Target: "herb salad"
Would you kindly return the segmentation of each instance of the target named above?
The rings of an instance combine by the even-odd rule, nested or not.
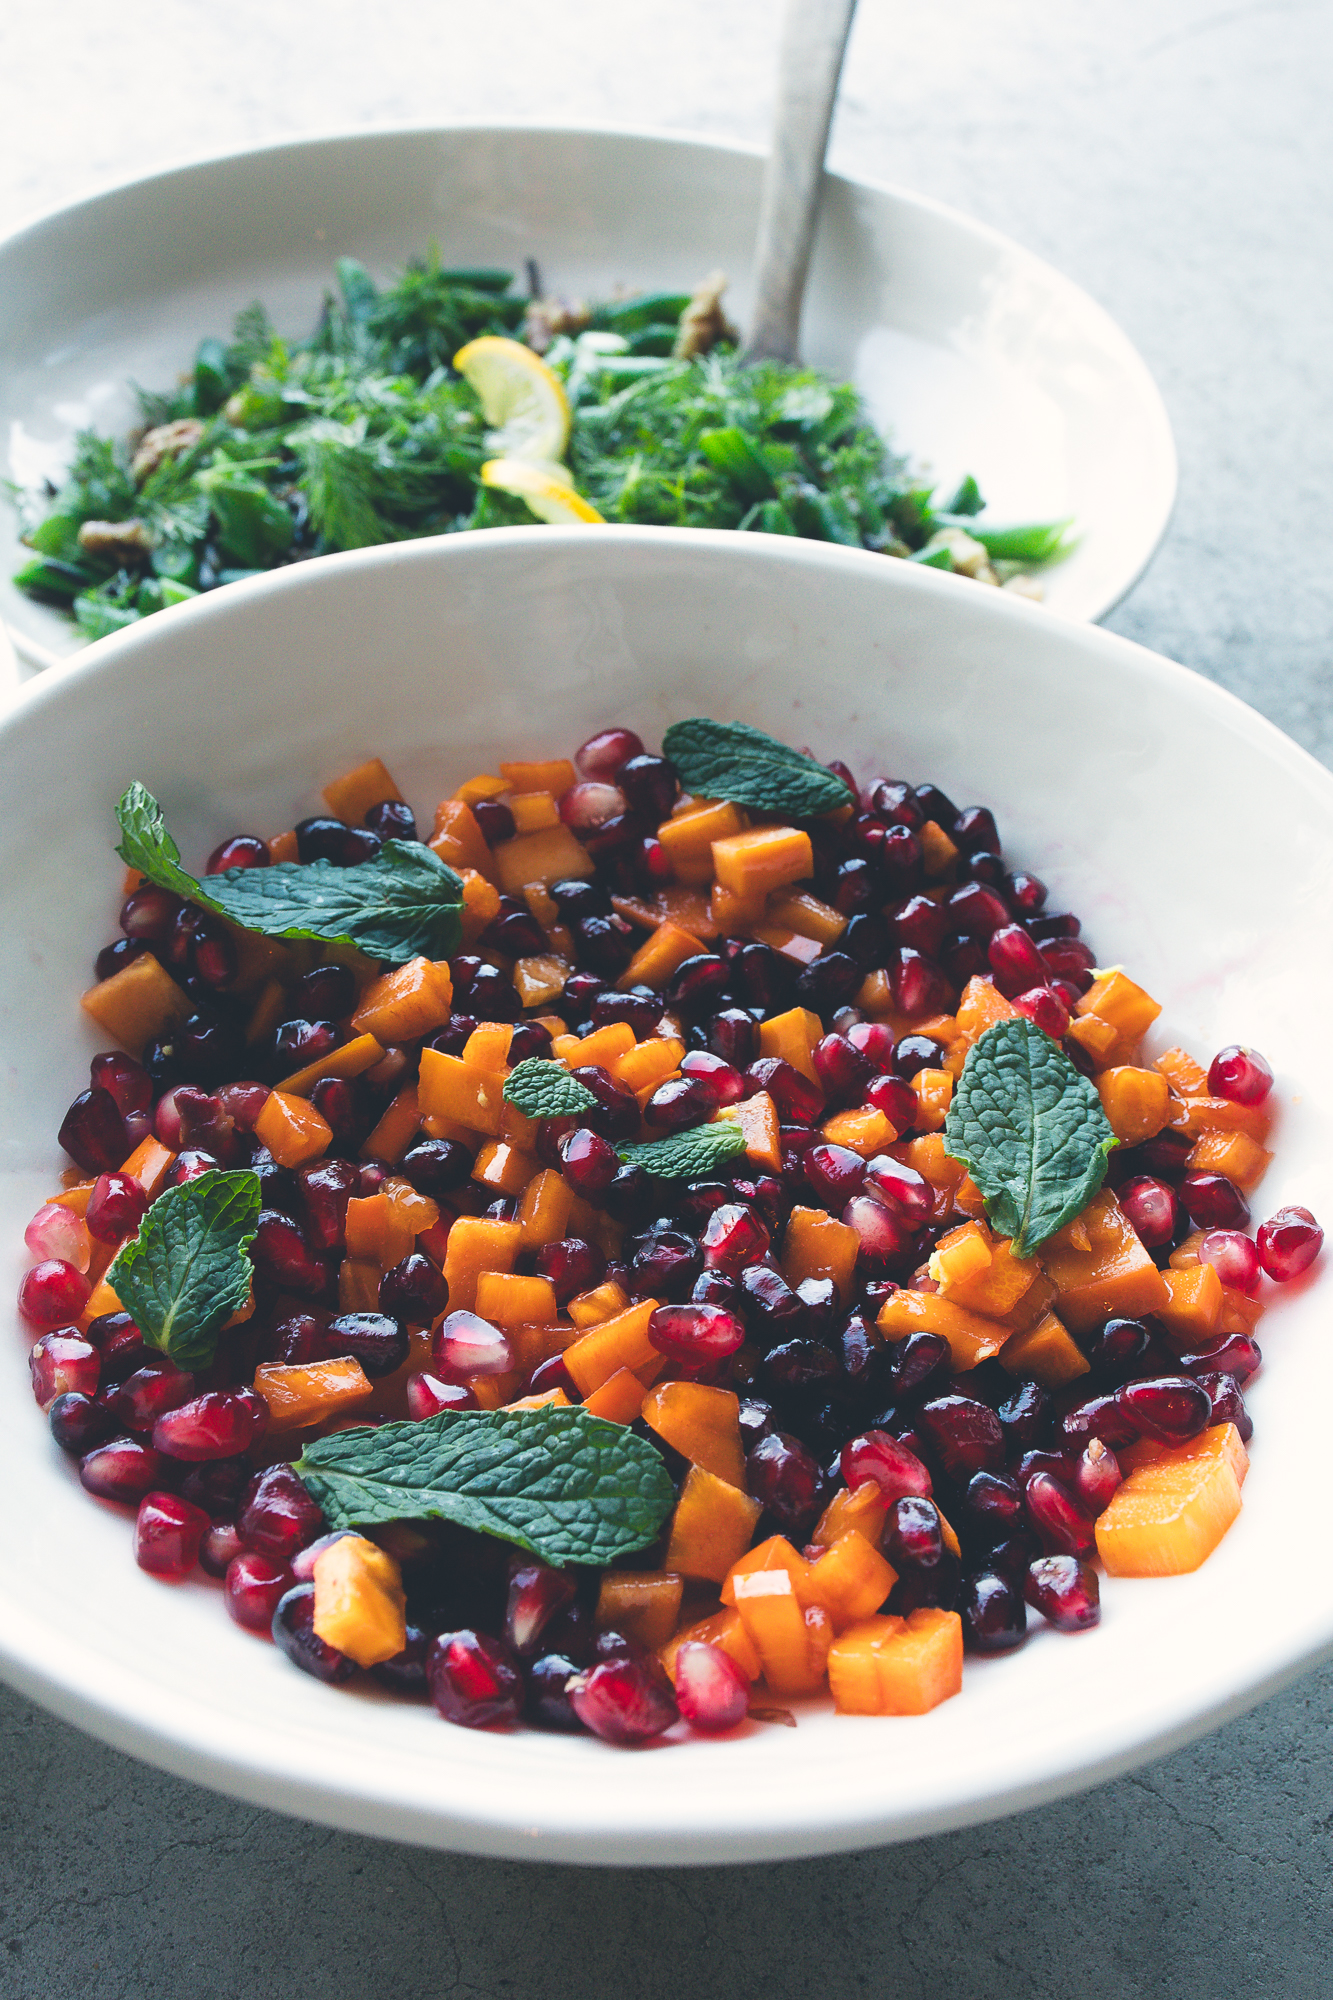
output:
[[[875,430],[855,389],[810,368],[771,362],[742,367],[720,301],[725,280],[716,273],[692,295],[656,293],[583,304],[519,295],[509,271],[445,268],[434,250],[380,290],[360,264],[344,257],[309,338],[285,340],[258,303],[239,314],[230,341],[203,339],[190,372],[171,392],[137,390],[141,425],[128,439],[81,431],[64,484],[43,496],[16,495],[30,554],[13,579],[29,596],[68,609],[82,633],[95,639],[205,590],[327,552],[534,520],[631,522],[786,534],[844,543],[1040,593],[1030,573],[1069,552],[1068,521],[991,526],[971,478],[947,496],[931,489]],[[505,424],[505,395],[517,384],[555,413],[554,426]]]

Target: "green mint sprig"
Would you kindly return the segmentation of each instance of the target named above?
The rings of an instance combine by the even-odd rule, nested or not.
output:
[[[663,739],[663,753],[676,767],[687,792],[709,798],[728,800],[760,811],[804,820],[826,814],[852,802],[844,781],[813,758],[743,723],[719,723],[707,718],[693,718],[671,725]]]
[[[535,1057],[523,1060],[510,1072],[503,1090],[503,1099],[526,1117],[537,1119],[577,1115],[596,1106],[595,1095],[561,1064],[550,1060]]]
[[[456,951],[461,937],[462,884],[460,878],[423,844],[387,840],[373,860],[342,869],[326,861],[232,870],[199,882],[181,867],[179,846],[167,830],[159,803],[137,782],[127,789],[115,809],[123,837],[116,850],[126,862],[155,884],[211,910],[245,930],[281,939],[310,939],[349,944],[373,958],[399,965],[419,955],[442,960]]]
[[[1082,1211],[1104,1181],[1109,1153],[1117,1143],[1094,1086],[1078,1071],[1056,1042],[1024,1017],[1012,1017],[988,1028],[969,1052],[944,1124],[946,1151],[965,1166],[985,1199],[987,1217],[998,1233],[1013,1239],[1015,1254],[1025,1258]]]
[[[575,1408],[545,1406],[528,1411],[442,1412],[430,1419],[342,1431],[310,1443],[294,1468],[334,1528],[369,1526],[402,1519],[441,1519],[510,1542],[552,1564],[604,1565],[653,1541],[674,1501],[673,1487],[659,1452],[626,1428]]]
[[[211,1170],[181,1185],[164,1189],[147,1211],[136,1237],[122,1246],[107,1273],[107,1280],[147,1343],[187,1370],[207,1366],[214,1358],[219,1330],[248,1301],[253,1270],[248,1251],[256,1232],[261,1206],[259,1177],[249,1169],[234,1171]]]
[[[719,1120],[681,1131],[659,1140],[627,1144],[617,1148],[622,1162],[640,1167],[659,1179],[688,1181],[707,1177],[746,1151],[747,1142],[740,1124],[733,1120]]]

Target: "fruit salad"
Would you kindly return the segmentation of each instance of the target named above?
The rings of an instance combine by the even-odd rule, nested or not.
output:
[[[604,728],[575,752],[453,775],[426,829],[378,757],[326,785],[325,811],[275,835],[233,834],[191,875],[155,798],[137,782],[120,799],[121,934],[101,950],[83,1008],[107,1044],[58,1130],[72,1166],[26,1230],[34,1262],[19,1290],[36,1398],[88,1493],[133,1515],[133,1559],[156,1578],[213,1577],[231,1618],[327,1684],[368,1677],[462,1725],[584,1730],[616,1745],[797,1717],[791,1703],[828,1696],[844,1715],[919,1716],[962,1690],[965,1660],[1098,1624],[1100,1579],[1174,1576],[1205,1562],[1240,1512],[1251,1428],[1244,1398],[1267,1296],[1313,1264],[1323,1233],[1306,1209],[1282,1207],[1251,1233],[1250,1201],[1269,1163],[1271,1068],[1254,1048],[1229,1046],[1205,1064],[1152,1034],[1160,1007],[1123,967],[1099,968],[1074,914],[1050,910],[1042,881],[1004,858],[994,816],[925,784],[854,774],[740,723],[677,721],[655,754],[627,727]]]

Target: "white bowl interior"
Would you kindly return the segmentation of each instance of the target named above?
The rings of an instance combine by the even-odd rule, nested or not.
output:
[[[752,151],[669,139],[512,128],[370,135],[278,147],[164,174],[67,209],[0,246],[0,450],[5,475],[26,487],[61,473],[77,428],[127,429],[136,418],[129,382],[160,388],[190,366],[199,339],[228,331],[237,310],[260,297],[282,331],[305,334],[339,254],[360,256],[379,278],[437,239],[446,261],[512,266],[536,255],[546,284],[569,296],[688,285],[719,264],[734,277],[728,306],[745,323],[761,161]],[[802,332],[807,358],[858,382],[878,423],[943,483],[973,471],[998,520],[1076,517],[1082,545],[1045,578],[1048,605],[1076,618],[1101,617],[1140,574],[1163,532],[1175,492],[1175,452],[1159,395],[1133,348],[1099,306],[1047,265],[988,229],[922,198],[832,177],[821,222]],[[83,644],[67,619],[17,592],[8,579],[22,557],[7,508],[0,529],[0,610],[29,666],[42,666]]]
[[[137,776],[161,798],[189,862],[237,827],[271,831],[316,806],[320,781],[373,751],[383,755],[419,812],[496,756],[571,748],[596,725],[625,720],[651,741],[683,714],[740,717],[813,749],[993,805],[1012,860],[1036,868],[1106,961],[1124,961],[1164,1003],[1155,1043],[1181,1040],[1201,1055],[1234,1038],[1262,1047],[1277,1069],[1277,1153],[1257,1213],[1295,1199],[1327,1217],[1333,1192],[1327,1132],[1332,1064],[1318,996],[1333,973],[1329,872],[1333,779],[1273,728],[1212,685],[1123,641],[929,571],[777,539],[534,528],[341,557],[168,612],[35,683],[0,729],[0,873],[9,884],[8,948],[0,961],[0,1259],[17,1285],[23,1226],[62,1164],[53,1135],[98,1043],[77,1003],[95,950],[113,932],[120,867],[111,854],[114,799]],[[135,1570],[126,1518],[84,1495],[32,1406],[18,1321],[0,1351],[0,1436],[23,1531],[7,1536],[0,1578],[0,1657],[7,1675],[66,1716],[168,1767],[266,1804],[398,1838],[499,1853],[585,1861],[720,1860],[806,1852],[915,1835],[1031,1802],[1124,1767],[1247,1704],[1331,1641],[1333,1577],[1321,1556],[1323,1473],[1314,1433],[1333,1375],[1318,1271],[1275,1304],[1262,1336],[1270,1359],[1253,1386],[1254,1461],[1241,1519],[1200,1573],[1164,1582],[1106,1582],[1102,1627],[1075,1639],[1040,1630],[1017,1656],[967,1666],[963,1695],[920,1721],[850,1721],[813,1706],[795,1730],[754,1728],[733,1742],[670,1744],[633,1756],[584,1740],[474,1734],[443,1726],[428,1709],[320,1687],[231,1623],[206,1580],[170,1589]]]

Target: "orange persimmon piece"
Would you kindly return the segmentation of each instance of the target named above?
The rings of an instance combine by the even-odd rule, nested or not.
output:
[[[983,1222],[975,1220],[945,1235],[938,1243],[931,1259],[931,1271],[949,1301],[966,1309],[998,1319],[1013,1311],[1038,1277],[1040,1268],[1035,1259],[1016,1257],[1010,1240],[996,1237]]]
[[[974,975],[967,981],[956,1012],[957,1038],[968,1049],[992,1026],[1015,1015],[1017,1009],[999,990],[989,976]]]
[[[511,798],[510,807],[517,835],[534,833],[560,824],[560,817],[554,796],[545,790],[516,794]]]
[[[813,847],[809,833],[789,826],[760,826],[711,842],[713,873],[719,884],[743,900],[766,894],[813,875]]]
[[[685,1053],[684,1043],[670,1036],[651,1036],[605,1064],[614,1081],[636,1094],[645,1091],[651,1092],[676,1072]]]
[[[492,774],[480,774],[466,781],[456,788],[453,797],[471,805],[481,801],[486,801],[502,797],[510,788],[507,781],[502,777]]]
[[[1180,1097],[1199,1097],[1208,1095],[1207,1071],[1187,1051],[1174,1046],[1155,1059],[1155,1067],[1166,1077],[1173,1092]]]
[[[573,763],[567,758],[508,762],[500,761],[499,770],[510,791],[517,794],[544,792],[560,797],[577,782],[577,774]]]
[[[770,922],[787,927],[818,942],[823,947],[833,945],[847,927],[848,917],[809,892],[789,891],[771,897],[768,903],[768,918]]]
[[[328,1123],[307,1099],[276,1090],[272,1090],[254,1123],[254,1136],[266,1147],[280,1166],[295,1167],[324,1155],[332,1141],[332,1130]]]
[[[521,1224],[488,1217],[458,1216],[450,1229],[444,1267],[449,1311],[461,1309],[475,1310],[478,1280],[482,1272],[510,1272],[523,1245]]]
[[[924,1068],[917,1071],[909,1083],[918,1100],[918,1109],[914,1122],[915,1128],[923,1132],[937,1132],[943,1129],[952,1098],[954,1079],[951,1073],[944,1069]]]
[[[552,1048],[553,1058],[576,1066],[598,1065],[609,1068],[636,1047],[636,1037],[630,1024],[624,1021],[611,1023],[582,1038],[566,1034],[554,1038]]]
[[[539,1172],[540,1164],[536,1156],[504,1140],[484,1140],[476,1156],[471,1176],[472,1181],[497,1193],[517,1200]]]
[[[417,1088],[421,1115],[451,1119],[475,1133],[490,1137],[500,1136],[504,1077],[496,1070],[479,1068],[445,1052],[427,1047],[422,1050]]]
[[[648,1339],[648,1324],[659,1303],[652,1298],[637,1302],[615,1316],[596,1325],[569,1346],[564,1353],[565,1364],[581,1395],[586,1398],[622,1367],[635,1373],[664,1366],[664,1358]]]
[[[368,987],[351,1018],[351,1028],[357,1035],[371,1034],[382,1044],[409,1042],[427,1034],[447,1021],[452,1010],[452,983],[448,963],[417,957],[381,976]]]
[[[269,1406],[271,1432],[282,1432],[314,1425],[358,1407],[369,1399],[374,1390],[357,1360],[351,1357],[296,1365],[262,1364],[256,1369],[253,1386]]]
[[[686,1476],[671,1522],[664,1567],[685,1576],[722,1584],[735,1563],[748,1547],[763,1506],[735,1485],[694,1464]]]
[[[299,862],[299,844],[294,830],[285,830],[274,836],[269,837],[267,842],[272,866]]]
[[[765,899],[759,894],[744,898],[714,881],[709,892],[709,905],[710,915],[719,935],[742,936],[750,932],[765,918],[766,906]]]
[[[917,1330],[939,1333],[949,1342],[953,1369],[961,1373],[998,1353],[1005,1342],[1008,1330],[995,1322],[953,1304],[941,1294],[901,1290],[886,1299],[875,1324],[889,1340],[898,1340]]]
[[[1186,1162],[1189,1171],[1220,1172],[1247,1195],[1256,1188],[1274,1156],[1246,1132],[1208,1130],[1198,1138]]]
[[[566,1237],[575,1198],[573,1191],[557,1170],[543,1169],[531,1178],[523,1191],[518,1220],[523,1233],[524,1247],[535,1248]]]
[[[867,1160],[884,1150],[898,1138],[898,1132],[882,1111],[867,1105],[859,1108],[841,1111],[826,1119],[821,1129],[826,1142],[847,1148]]]
[[[742,1490],[745,1486],[745,1459],[739,1424],[739,1398],[730,1390],[688,1381],[670,1381],[653,1386],[641,1403],[643,1420],[685,1458]]]
[[[456,799],[440,801],[436,809],[432,834],[428,845],[441,861],[458,871],[471,870],[488,879],[494,876],[493,854],[486,841],[469,802]]]
[[[570,1400],[563,1388],[558,1387],[551,1390],[519,1398],[500,1406],[507,1410],[531,1410],[549,1406],[556,1407],[571,1407]]]
[[[810,964],[819,956],[822,948],[816,940],[782,925],[758,921],[750,926],[751,935],[800,967]]]
[[[808,1570],[808,1588],[815,1602],[823,1605],[836,1632],[879,1611],[898,1580],[896,1570],[862,1534],[850,1529],[826,1548]]]
[[[775,1174],[780,1173],[782,1164],[779,1116],[776,1107],[768,1093],[761,1091],[748,1098],[724,1108],[717,1115],[719,1119],[729,1120],[739,1125],[746,1141],[746,1156],[749,1161]]]
[[[331,814],[352,827],[364,824],[366,814],[373,806],[388,801],[403,802],[403,795],[382,760],[376,757],[364,762],[323,787],[323,796]]]
[[[1098,1553],[1110,1575],[1137,1576],[1180,1575],[1197,1569],[1210,1555],[1242,1509],[1240,1485],[1229,1457],[1220,1452],[1188,1458],[1169,1455],[1131,1471],[1097,1521],[1095,1529]]]
[[[103,1030],[137,1059],[148,1044],[166,1035],[169,1030],[180,1025],[193,1010],[193,1003],[151,953],[146,953],[83,994],[81,1005]]]
[[[637,1572],[621,1570],[604,1571],[593,1621],[596,1632],[613,1631],[653,1651],[670,1641],[679,1616],[685,1580],[680,1574],[666,1571]]]
[[[340,1312],[346,1313],[378,1311],[378,1290],[382,1272],[378,1258],[355,1257],[349,1254],[343,1257],[338,1270],[338,1295]]]
[[[494,871],[502,892],[519,895],[526,884],[539,883],[547,886],[560,880],[591,877],[596,863],[568,827],[561,823],[536,832],[520,834],[498,846],[493,852]]]
[[[122,1310],[120,1299],[106,1279],[102,1278],[92,1289],[77,1323],[80,1329],[84,1330],[98,1317]]]
[[[1090,1014],[1074,1017],[1067,1032],[1068,1039],[1074,1040],[1089,1059],[1094,1069],[1099,1070],[1113,1062],[1122,1050],[1120,1039],[1113,1025],[1096,1015]]]
[[[640,1379],[628,1369],[621,1368],[597,1389],[584,1399],[583,1407],[591,1414],[624,1425],[634,1422],[640,1413],[645,1395],[644,1385]]]
[[[1106,1117],[1118,1140],[1125,1145],[1134,1145],[1156,1136],[1167,1122],[1170,1102],[1170,1086],[1159,1070],[1128,1065],[1117,1065],[1102,1071],[1095,1081]]]
[[[658,826],[657,835],[678,882],[698,887],[713,880],[713,847],[715,842],[727,839],[744,831],[748,820],[732,802],[694,800],[686,810],[676,812]]]
[[[509,1066],[509,1053],[513,1032],[513,1023],[480,1022],[469,1036],[463,1048],[461,1060],[475,1068],[504,1074]]]
[[[931,1258],[932,1273],[941,1289],[947,1293],[990,1272],[993,1260],[993,1244],[989,1232],[973,1221],[947,1233],[937,1244]]]
[[[924,869],[927,879],[937,881],[946,877],[957,860],[960,851],[945,830],[935,821],[928,819],[918,832],[923,854]]]
[[[928,1133],[908,1142],[899,1157],[940,1193],[952,1197],[967,1178],[966,1167],[946,1152],[943,1137],[937,1133]]]
[[[375,1544],[358,1535],[345,1535],[322,1550],[313,1563],[314,1603],[313,1625],[316,1635],[366,1669],[394,1657],[406,1644],[405,1596],[399,1563]]]
[[[1005,1370],[1019,1379],[1035,1381],[1048,1390],[1056,1389],[1089,1371],[1089,1363],[1056,1314],[1047,1311],[1032,1327],[1012,1334],[1001,1349],[998,1359]]]
[[[723,1606],[734,1606],[736,1602],[736,1583],[740,1577],[763,1571],[780,1570],[788,1576],[798,1603],[804,1609],[816,1600],[811,1587],[812,1564],[782,1535],[774,1535],[749,1550],[734,1563],[722,1585],[720,1595]]]
[[[850,1532],[858,1533],[877,1549],[887,1513],[887,1502],[877,1481],[865,1480],[852,1489],[840,1489],[826,1507],[812,1535],[812,1544],[829,1547]]]
[[[384,1048],[373,1035],[366,1033],[358,1036],[283,1080],[279,1088],[290,1095],[309,1097],[316,1083],[329,1076],[345,1079],[355,1078],[374,1066],[384,1055]]]
[[[345,1221],[345,1242],[348,1259],[373,1262],[380,1271],[390,1269],[412,1252],[415,1242],[415,1232],[411,1225],[411,1218],[401,1212],[381,1187],[373,1196],[349,1199]]]
[[[1218,1271],[1212,1264],[1197,1262],[1192,1267],[1169,1269],[1161,1275],[1168,1297],[1154,1309],[1174,1338],[1192,1347],[1200,1346],[1215,1337],[1223,1307],[1223,1289]]]
[[[661,989],[686,959],[707,952],[707,946],[680,924],[666,918],[638,948],[625,971],[616,982],[618,990],[624,991],[639,984]]]
[[[1116,967],[1096,976],[1092,985],[1077,1003],[1076,1012],[1079,1016],[1093,1015],[1112,1026],[1121,1044],[1127,1046],[1136,1045],[1161,1012],[1160,1004]]]
[[[1116,1457],[1126,1475],[1141,1466],[1169,1461],[1179,1463],[1187,1461],[1224,1459],[1230,1464],[1239,1485],[1243,1486],[1249,1469],[1248,1451],[1235,1425],[1230,1422],[1209,1427],[1183,1444],[1172,1446],[1155,1439],[1145,1439],[1117,1451]]]
[[[840,1712],[920,1716],[962,1690],[962,1627],[958,1613],[925,1608],[913,1611],[904,1619],[881,1615],[851,1626],[835,1640],[828,1659],[829,1684]]]
[[[760,1058],[783,1058],[794,1068],[817,1084],[818,1076],[814,1066],[812,1050],[823,1035],[823,1024],[818,1014],[802,1007],[796,1007],[759,1024],[759,1048]]]
[[[553,1284],[547,1277],[506,1272],[482,1271],[477,1277],[474,1309],[478,1315],[503,1328],[543,1324],[554,1320],[558,1310]]]
[[[1057,1309],[1062,1319],[1075,1334],[1090,1331],[1110,1316],[1132,1317],[1161,1310],[1169,1302],[1169,1288],[1109,1189],[1101,1191],[1077,1219],[1041,1246],[1041,1262],[1057,1288]]]
[[[383,1160],[395,1165],[403,1158],[421,1122],[417,1083],[408,1083],[392,1099],[360,1149],[361,1158]]]
[[[141,1184],[151,1203],[161,1191],[168,1171],[177,1155],[151,1135],[140,1142],[118,1171]],[[88,1183],[89,1194],[94,1183]]]
[[[761,1660],[767,1685],[773,1693],[797,1696],[816,1692],[823,1683],[833,1635],[828,1613],[817,1603],[801,1609],[790,1575],[783,1569],[763,1569],[734,1577],[735,1606]]]
[[[716,1645],[727,1654],[751,1683],[761,1677],[762,1663],[735,1609],[724,1609],[677,1632],[660,1651],[659,1656],[674,1682],[676,1654],[685,1643],[703,1643]]]
[[[843,1303],[849,1296],[861,1241],[855,1230],[821,1210],[798,1206],[792,1210],[783,1239],[781,1262],[784,1277],[793,1291],[805,1278],[831,1278]]]
[[[625,1311],[630,1305],[629,1296],[619,1284],[612,1279],[571,1299],[566,1309],[575,1326],[582,1331],[604,1323]]]

